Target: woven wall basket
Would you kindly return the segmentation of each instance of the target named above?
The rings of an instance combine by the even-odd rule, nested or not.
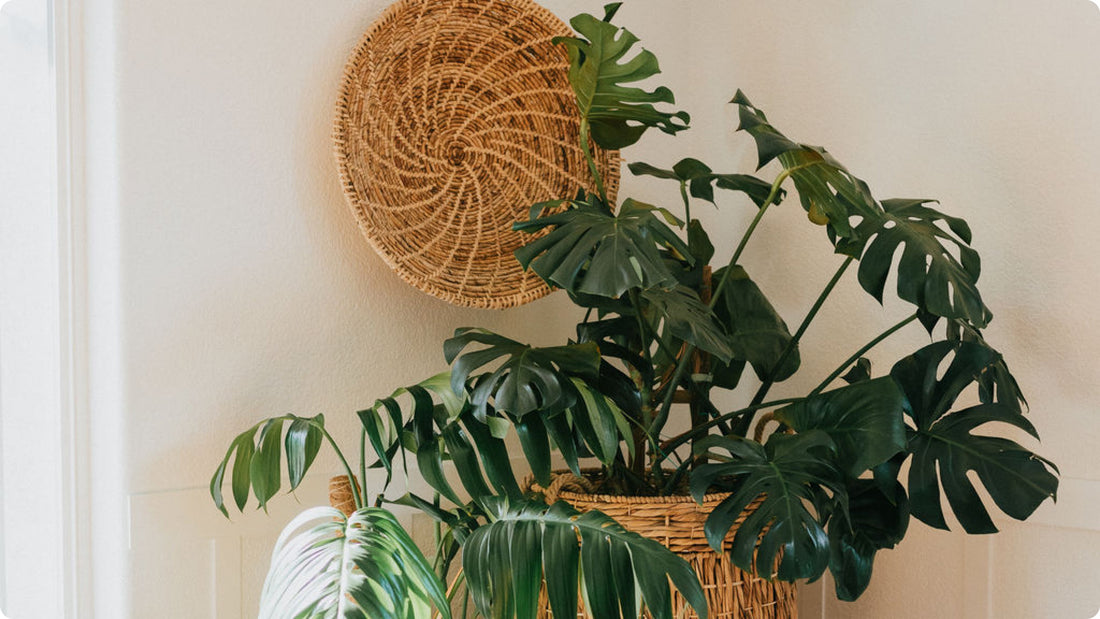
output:
[[[574,195],[580,187],[593,188],[578,141],[579,123],[572,91],[567,80],[568,60],[564,49],[551,43],[552,37],[572,35],[571,30],[549,11],[528,0],[402,0],[389,7],[362,37],[347,63],[337,109],[334,132],[337,160],[346,197],[368,242],[403,279],[422,291],[457,305],[490,308],[512,307],[539,298],[550,291],[535,274],[523,272],[512,252],[533,237],[511,231],[512,223],[527,218],[531,203]],[[618,185],[619,161],[617,152],[596,152],[596,159],[611,197]]]
[[[548,504],[562,498],[580,511],[596,509],[606,514],[631,531],[660,542],[686,560],[697,573],[707,599],[709,618],[714,619],[798,619],[797,592],[795,584],[776,580],[771,582],[735,567],[726,554],[716,554],[705,539],[704,524],[707,516],[727,494],[707,494],[701,506],[688,496],[634,497],[590,494],[591,485],[585,480],[566,473],[557,475],[549,487],[544,490],[529,480],[524,484],[531,490],[543,494]],[[677,590],[673,597],[673,617],[697,619],[697,615],[689,608]],[[540,598],[539,619],[553,619],[544,590]],[[757,504],[750,504],[731,530],[725,542],[730,546],[738,526]],[[582,607],[578,611],[577,618],[586,618]]]

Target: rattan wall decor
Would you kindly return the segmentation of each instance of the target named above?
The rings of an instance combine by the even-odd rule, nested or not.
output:
[[[424,292],[457,305],[490,308],[512,307],[537,299],[550,291],[535,274],[523,272],[512,253],[531,237],[511,230],[512,222],[527,217],[529,205],[590,186],[585,160],[577,144],[579,124],[567,75],[568,60],[564,50],[550,42],[555,36],[572,34],[570,29],[551,12],[529,0],[401,0],[388,8],[362,37],[347,63],[337,106],[334,135],[337,159],[345,195],[367,241],[404,280]],[[611,195],[618,185],[618,152],[599,152],[596,157]]]

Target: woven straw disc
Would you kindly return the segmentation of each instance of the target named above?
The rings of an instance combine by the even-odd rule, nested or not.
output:
[[[572,34],[569,28],[549,11],[528,0],[402,0],[388,8],[363,36],[347,64],[335,124],[337,158],[346,196],[367,240],[404,280],[423,291],[457,305],[493,308],[517,306],[540,297],[550,291],[534,273],[524,273],[512,252],[533,238],[511,230],[512,223],[527,218],[531,203],[574,195],[579,187],[593,188],[578,141],[579,124],[574,96],[567,80],[568,60],[564,49],[551,43],[552,37]],[[610,198],[618,187],[618,152],[598,152],[596,158]]]

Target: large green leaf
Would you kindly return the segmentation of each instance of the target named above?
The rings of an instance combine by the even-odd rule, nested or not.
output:
[[[595,142],[606,149],[619,149],[637,142],[648,128],[655,127],[666,133],[673,134],[686,128],[690,118],[686,112],[680,111],[672,113],[660,111],[652,104],[676,102],[673,94],[666,86],[650,91],[622,85],[650,78],[660,72],[656,57],[649,51],[643,50],[624,62],[638,39],[633,33],[608,23],[617,5],[611,5],[604,21],[586,13],[578,15],[569,22],[575,31],[584,38],[558,37],[553,42],[566,46],[571,64],[568,75],[575,94],[583,126],[589,126]]]
[[[813,579],[821,575],[828,565],[830,553],[829,542],[820,514],[816,515],[809,510],[823,490],[828,490],[843,503],[844,487],[840,480],[840,473],[833,463],[834,444],[825,432],[813,430],[800,435],[773,434],[765,445],[735,436],[712,436],[700,441],[697,447],[700,451],[721,450],[729,454],[709,454],[714,458],[728,461],[701,465],[692,473],[691,492],[700,502],[706,491],[716,484],[732,492],[708,516],[704,529],[711,546],[722,552],[725,537],[749,504],[758,499],[763,500],[737,528],[730,551],[732,562],[743,568],[771,578],[773,566],[780,561],[775,575],[782,580]]]
[[[763,111],[755,107],[742,92],[738,91],[732,102],[739,106],[740,128],[750,134],[756,140],[760,167],[777,158],[795,184],[801,202],[811,221],[829,227],[830,233],[843,238],[851,238],[857,234],[849,222],[852,217],[877,219],[881,217],[882,209],[873,198],[865,182],[854,176],[823,148],[797,143],[785,136],[769,122]]]
[[[584,376],[595,378],[599,370],[600,358],[598,347],[593,343],[541,348],[533,347],[483,329],[473,328],[461,328],[443,344],[447,363],[453,363],[451,378],[452,389],[457,393],[462,393],[472,372],[504,357],[503,362],[494,370],[479,377],[470,396],[470,400],[480,418],[484,419],[490,399],[495,409],[520,417],[536,410],[546,413],[563,409],[573,404],[572,391],[568,387],[569,376]],[[484,347],[462,353],[469,346],[476,343]]]
[[[261,596],[259,619],[313,618],[318,619],[430,619],[433,606],[444,619],[450,618],[450,608],[444,593],[444,587],[419,549],[390,512],[379,508],[362,508],[347,518],[338,510],[327,507],[316,507],[303,512],[288,525],[277,542]]]
[[[816,394],[776,411],[775,418],[799,432],[821,430],[830,436],[837,448],[837,465],[849,476],[856,477],[885,461],[906,447],[906,436],[903,418],[905,401],[903,395],[890,377],[876,379],[857,383],[827,392]]]
[[[676,163],[671,170],[662,169],[644,162],[628,163],[628,169],[635,175],[646,175],[664,179],[676,180],[687,185],[692,196],[714,203],[714,185],[720,188],[744,193],[758,206],[763,206],[771,192],[771,184],[751,175],[741,174],[722,174],[714,173],[709,166],[694,158],[685,158]],[[779,192],[772,203],[777,204],[783,199],[783,192]]]
[[[243,511],[251,491],[256,498],[260,508],[266,509],[267,502],[281,490],[283,453],[285,449],[291,491],[297,488],[317,455],[321,444],[325,418],[321,415],[310,418],[287,415],[264,420],[237,436],[233,441],[211,479],[210,492],[216,506],[224,515],[229,516],[223,498],[223,484],[232,459],[231,488],[237,508]],[[284,441],[283,429],[290,421]]]
[[[775,368],[791,341],[792,336],[786,324],[756,284],[741,266],[734,266],[724,287],[720,290],[714,309],[717,316],[729,334],[734,359],[745,361],[751,364],[761,380],[769,379],[777,382],[787,379],[796,372],[801,362],[797,347],[792,350],[780,368]],[[715,272],[713,281],[722,281],[726,276],[726,267]]]
[[[626,530],[609,517],[595,510],[581,514],[567,503],[559,502],[550,507],[534,501],[512,502],[500,500],[489,504],[493,522],[474,531],[464,544],[463,567],[477,608],[484,616],[496,619],[535,619],[538,609],[538,595],[544,576],[551,609],[555,616],[575,617],[581,589],[590,615],[602,618],[640,616],[636,601],[639,597],[655,619],[672,619],[670,580],[702,619],[707,617],[706,600],[696,575],[688,564],[659,543]]]
[[[857,226],[856,242],[850,244],[855,252],[866,243],[866,248],[860,257],[859,280],[864,289],[881,302],[895,255],[902,249],[897,269],[897,295],[932,315],[965,321],[977,328],[983,328],[992,317],[976,286],[980,273],[980,256],[969,246],[971,235],[968,225],[961,219],[949,216],[926,206],[928,200],[883,200],[882,205],[885,212],[880,218],[866,218]],[[959,255],[957,259],[947,247],[952,245]],[[939,227],[936,222],[943,222],[949,230]]]
[[[656,330],[660,329],[677,340],[689,343],[725,362],[729,362],[733,354],[728,336],[717,321],[714,312],[700,300],[696,292],[684,286],[677,286],[671,289],[660,288],[647,290],[640,295],[643,303],[643,314],[649,324]],[[681,348],[677,341],[670,342],[672,350],[677,351]]]
[[[829,567],[834,580],[837,598],[852,602],[863,593],[870,581],[874,558],[878,550],[892,548],[906,535],[909,519],[909,504],[903,488],[896,481],[892,482],[892,492],[884,492],[878,481],[871,479],[850,479],[847,484],[848,509],[835,509],[828,525],[831,552]]]
[[[574,294],[616,297],[633,288],[669,287],[677,283],[676,277],[665,264],[659,250],[663,247],[675,252],[686,260],[690,260],[688,247],[656,214],[661,212],[656,208],[627,198],[616,215],[596,200],[589,202],[573,202],[573,209],[514,224],[514,230],[531,231],[553,226],[550,233],[517,250],[515,255],[523,267],[533,269],[541,278]]]
[[[895,364],[890,375],[905,393],[907,400],[906,411],[915,425],[909,430],[908,451],[913,454],[908,483],[913,515],[931,526],[948,529],[941,506],[940,483],[952,511],[968,533],[987,533],[997,531],[968,474],[973,470],[999,509],[1011,517],[1024,520],[1046,499],[1055,497],[1058,484],[1054,465],[1009,439],[987,435],[992,424],[1003,423],[1037,436],[1033,425],[1011,405],[996,402],[986,403],[950,412],[958,398],[1001,358],[995,351],[978,343],[945,341],[931,344]],[[984,434],[973,434],[980,428]]]

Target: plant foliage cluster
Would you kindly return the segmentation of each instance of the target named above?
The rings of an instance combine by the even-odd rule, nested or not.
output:
[[[280,491],[284,455],[291,491],[299,484],[326,440],[350,474],[366,480],[369,466],[385,470],[386,485],[372,501],[355,487],[356,512],[350,518],[326,508],[304,512],[279,542],[264,595],[264,617],[422,617],[433,607],[444,617],[461,591],[483,616],[534,618],[543,576],[555,615],[571,615],[581,595],[595,618],[635,617],[644,605],[655,618],[670,618],[670,581],[703,618],[706,599],[686,562],[598,512],[580,513],[563,501],[549,506],[522,492],[511,463],[509,441],[516,442],[538,482],[548,484],[556,461],[579,475],[585,463],[599,463],[606,492],[635,495],[731,493],[707,518],[705,534],[719,552],[737,517],[754,500],[761,503],[735,531],[729,553],[737,566],[779,579],[814,579],[831,570],[839,598],[853,600],[867,587],[876,553],[900,542],[912,517],[936,528],[948,528],[944,502],[969,534],[996,531],[980,489],[1008,516],[1024,520],[1058,488],[1054,465],[996,432],[1007,426],[1037,437],[1020,390],[1002,357],[981,335],[992,316],[977,288],[981,267],[966,221],[941,213],[928,199],[880,199],[824,149],[788,139],[741,91],[733,98],[743,131],[756,142],[759,169],[776,170],[771,182],[749,174],[721,173],[691,157],[665,167],[632,162],[630,171],[678,183],[682,200],[680,213],[630,198],[612,204],[592,160],[591,141],[607,150],[631,146],[651,127],[673,135],[688,128],[688,114],[662,110],[675,102],[672,91],[631,86],[660,72],[654,54],[635,48],[637,37],[610,22],[618,5],[609,5],[605,19],[579,14],[571,23],[578,36],[563,39],[594,190],[537,204],[516,230],[546,232],[515,253],[520,263],[566,293],[586,313],[572,340],[558,347],[534,347],[479,328],[460,329],[443,345],[450,371],[399,390],[361,412],[360,466],[354,470],[325,429],[323,416],[267,419],[236,438],[211,481],[211,493],[224,513],[223,485],[228,479],[235,506],[243,510],[251,494],[262,508]],[[790,189],[837,256],[838,270],[793,332],[740,260],[761,218],[787,199]],[[853,267],[860,286],[881,303],[889,282],[913,312],[860,347],[805,396],[769,401],[769,389],[799,372],[800,340],[837,283]],[[755,214],[733,252],[711,270],[720,253],[690,209],[698,201],[717,204],[719,191],[742,195]],[[388,503],[416,507],[440,523],[435,561],[424,558],[385,507]],[[910,325],[926,329],[932,342],[877,373],[864,355],[892,334]],[[433,495],[386,495],[394,470],[412,468],[428,482]],[[749,380],[759,385],[749,403],[735,410],[722,409],[713,396]],[[687,430],[670,435],[667,424],[678,414],[691,417]],[[751,435],[755,418],[779,427],[767,437]],[[461,571],[449,588],[442,584],[461,548]],[[458,485],[444,473],[452,462]]]

